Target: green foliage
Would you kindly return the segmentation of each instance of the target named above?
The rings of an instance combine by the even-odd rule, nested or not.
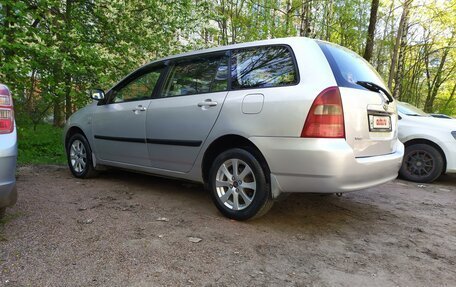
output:
[[[156,58],[183,50],[176,32],[184,29],[191,20],[191,0],[169,1],[136,1],[107,0],[93,1],[55,0],[23,1],[1,0],[0,5],[0,82],[8,85],[13,91],[19,115],[23,113],[36,124],[53,111],[55,125],[63,125],[64,116],[69,117],[73,111],[87,104],[86,91],[93,87],[101,87],[107,89],[134,68]]]
[[[398,98],[430,111],[438,111],[456,115],[456,97],[454,93],[456,68],[455,30],[456,0],[440,1],[384,0],[380,2],[374,38],[374,48],[371,62],[387,82],[393,68],[391,63],[405,2],[409,2],[404,38],[397,50],[399,62],[393,67],[396,72],[392,74],[392,90],[397,91]],[[208,38],[214,41],[199,42],[200,45],[209,46],[216,44],[228,44],[256,40],[298,35],[316,38],[340,44],[362,55],[366,44],[371,0],[216,0],[201,1],[211,8],[209,13],[203,14],[205,21],[199,22],[199,29],[211,34]]]
[[[63,145],[62,130],[49,124],[38,124],[34,130],[33,125],[27,124],[24,125],[18,124],[18,161],[19,165],[28,164],[66,164],[66,158]]]
[[[77,109],[87,104],[86,91],[91,88],[107,89],[137,67],[158,58],[190,50],[249,41],[291,36],[304,36],[334,42],[363,54],[366,42],[371,0],[130,0],[99,0],[95,1],[51,0],[30,1],[0,0],[0,82],[9,85],[14,93],[17,115],[31,119],[33,124],[39,124],[46,116],[53,115],[54,125],[60,125]],[[386,81],[390,75],[392,54],[397,51],[400,59],[394,69],[399,71],[392,80],[392,87],[400,99],[430,110],[456,114],[456,108],[454,91],[456,66],[455,31],[456,0],[438,1],[427,1],[415,0],[411,2],[404,38],[400,47],[395,47],[400,21],[406,0],[381,0],[375,33],[372,63]]]

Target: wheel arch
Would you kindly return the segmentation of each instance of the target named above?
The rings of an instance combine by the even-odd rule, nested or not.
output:
[[[441,147],[436,143],[435,142],[428,139],[420,138],[417,138],[406,141],[404,144],[405,148],[415,144],[426,144],[431,146],[435,148],[441,155],[442,156],[444,165],[443,164],[442,174],[444,174],[446,170],[447,166],[447,161],[445,153]]]
[[[213,141],[211,143],[205,151],[204,154],[201,167],[202,171],[202,176],[205,183],[208,183],[209,171],[213,162],[218,155],[224,151],[233,148],[242,148],[247,150],[253,154],[258,160],[262,166],[265,171],[268,184],[270,181],[270,169],[266,160],[264,156],[257,146],[253,142],[246,138],[242,136],[235,134],[227,134],[219,137]]]
[[[67,148],[69,139],[75,134],[79,133],[85,137],[87,140],[87,137],[84,132],[80,127],[76,126],[73,126],[69,128],[65,135],[65,148]]]

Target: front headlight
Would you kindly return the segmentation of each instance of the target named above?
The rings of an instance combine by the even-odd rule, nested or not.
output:
[[[452,131],[451,133],[456,140],[456,131]]]

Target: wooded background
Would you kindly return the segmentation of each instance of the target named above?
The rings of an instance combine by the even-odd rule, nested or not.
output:
[[[437,112],[456,115],[455,93],[456,89],[456,0],[217,0],[176,0],[164,1],[142,0],[32,0],[28,1],[0,0],[0,82],[7,84],[13,90],[18,120],[36,125],[46,119],[52,119],[54,125],[61,126],[70,115],[89,101],[86,90],[96,87],[107,89],[134,69],[154,59],[190,50],[255,40],[291,36],[304,36],[334,42],[353,50],[368,60],[379,72],[396,98],[413,104],[429,112]]]

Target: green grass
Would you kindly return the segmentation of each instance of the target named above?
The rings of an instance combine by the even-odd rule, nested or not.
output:
[[[19,165],[32,164],[65,164],[66,160],[62,136],[62,129],[53,126],[49,124],[38,124],[35,131],[32,124],[22,125],[18,124],[18,161]]]

